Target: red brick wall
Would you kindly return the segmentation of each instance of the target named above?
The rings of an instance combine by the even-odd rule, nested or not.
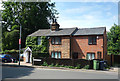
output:
[[[102,52],[102,56],[101,56],[103,59],[103,36],[99,36],[99,38],[97,40],[97,45],[88,45],[88,36],[74,36],[72,39],[72,47],[71,45],[72,49],[72,52],[78,52],[78,58],[85,59],[86,59],[86,54],[89,52],[94,52],[95,54],[95,58],[97,58],[97,53],[98,51]]]
[[[49,40],[49,53],[51,57],[51,51],[61,51],[61,57],[64,58],[70,58],[70,37],[68,36],[63,36],[65,37],[61,37],[61,45],[52,45],[51,42],[51,37]]]

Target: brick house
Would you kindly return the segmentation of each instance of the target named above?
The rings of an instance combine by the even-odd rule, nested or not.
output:
[[[107,54],[107,40],[106,31],[106,27],[87,28],[80,28],[78,29],[77,27],[73,28],[59,28],[59,24],[56,22],[54,22],[53,24],[52,22],[51,29],[41,29],[35,32],[28,36],[37,36],[39,37],[38,41],[40,41],[40,36],[45,36],[49,37],[49,54],[51,58],[61,58],[65,59],[63,58],[80,59],[89,59],[87,60],[96,59],[105,59],[105,55]]]

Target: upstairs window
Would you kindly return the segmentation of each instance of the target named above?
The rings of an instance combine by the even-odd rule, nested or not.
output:
[[[38,37],[38,45],[41,45],[41,37]]]
[[[96,36],[92,36],[88,38],[88,43],[89,45],[93,45],[96,44]]]
[[[53,37],[51,41],[52,44],[61,44],[61,38],[59,37]]]

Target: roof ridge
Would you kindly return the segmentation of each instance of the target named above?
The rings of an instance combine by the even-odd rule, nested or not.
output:
[[[94,29],[103,28],[107,28],[105,27],[92,27],[90,28],[78,28],[81,29]]]

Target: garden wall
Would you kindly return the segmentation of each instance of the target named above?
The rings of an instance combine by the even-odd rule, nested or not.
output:
[[[55,65],[55,64],[58,64],[58,65],[64,65],[64,66],[77,66],[79,63],[82,69],[84,66],[89,65],[91,70],[93,68],[93,60],[85,60],[85,59],[55,59],[55,58],[39,58],[39,59],[41,59],[41,62],[40,61],[36,61],[34,62],[34,65],[42,65],[43,64],[43,62],[46,62],[49,65],[53,63]],[[38,59],[38,58],[37,58]]]

